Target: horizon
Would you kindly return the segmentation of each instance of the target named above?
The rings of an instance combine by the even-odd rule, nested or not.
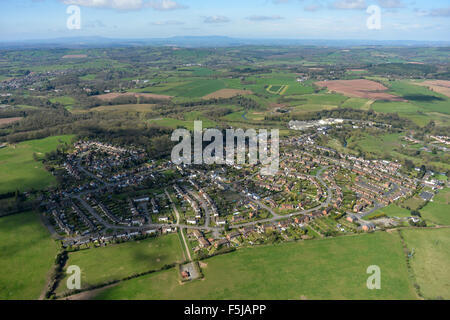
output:
[[[323,0],[319,1],[303,0],[251,0],[244,3],[234,0],[225,2],[217,1],[207,3],[197,0],[46,0],[21,0],[12,2],[2,2],[2,11],[6,13],[0,24],[0,42],[13,42],[78,37],[99,37],[121,39],[163,39],[175,37],[206,37],[210,35],[241,39],[314,40],[350,41],[354,40],[371,41],[421,41],[432,42],[449,41],[450,18],[450,7],[447,1],[441,0],[431,2],[422,0]],[[68,19],[75,13],[72,6],[76,6],[80,16],[78,28],[68,29]],[[375,5],[380,14],[379,25],[369,29],[369,19],[376,14],[371,7]]]

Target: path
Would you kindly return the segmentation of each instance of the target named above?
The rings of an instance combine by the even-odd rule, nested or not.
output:
[[[177,225],[179,225],[180,227],[180,231],[185,248],[185,250],[187,253],[189,261],[192,261],[192,259],[189,248],[187,242],[185,238],[184,232],[184,228],[182,227],[180,225],[180,215],[175,204],[174,203],[171,197],[166,188],[164,190],[167,196],[176,215],[177,221]]]

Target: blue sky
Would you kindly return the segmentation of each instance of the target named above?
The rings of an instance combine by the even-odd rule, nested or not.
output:
[[[218,35],[247,38],[337,39],[412,40],[450,40],[450,1],[446,0],[210,0],[13,0],[0,0],[0,11],[2,15],[0,22],[0,40],[42,39],[47,38],[85,36],[99,36],[121,38],[153,38],[190,35],[196,36],[211,35]],[[366,11],[369,5],[378,5],[381,9],[381,30],[371,30],[367,28],[366,22],[369,15]],[[81,11],[81,30],[70,30],[65,26],[69,15],[66,10],[69,5],[78,5]]]

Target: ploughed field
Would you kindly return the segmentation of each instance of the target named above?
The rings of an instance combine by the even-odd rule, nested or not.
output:
[[[387,93],[388,88],[381,84],[377,82],[369,80],[361,79],[356,80],[340,80],[324,81],[316,82],[315,84],[321,87],[326,87],[330,91],[334,91],[351,97],[362,98],[373,100],[403,101],[405,100],[397,96]]]

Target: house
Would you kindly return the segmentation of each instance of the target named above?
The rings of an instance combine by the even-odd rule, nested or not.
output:
[[[189,224],[190,224],[194,225],[197,224],[197,219],[189,218],[185,220],[187,221],[186,222]]]
[[[362,230],[366,231],[367,232],[375,229],[375,225],[372,223],[366,223],[362,226]]]
[[[208,240],[203,237],[201,237],[198,239],[199,245],[202,248],[206,248],[210,246],[210,244]]]
[[[214,246],[216,249],[222,246],[227,246],[229,245],[229,241],[226,239],[222,239],[217,241],[214,243]]]
[[[233,232],[229,234],[226,236],[229,241],[230,239],[230,241],[235,238],[241,235],[240,234],[240,233],[236,231],[234,232]]]

